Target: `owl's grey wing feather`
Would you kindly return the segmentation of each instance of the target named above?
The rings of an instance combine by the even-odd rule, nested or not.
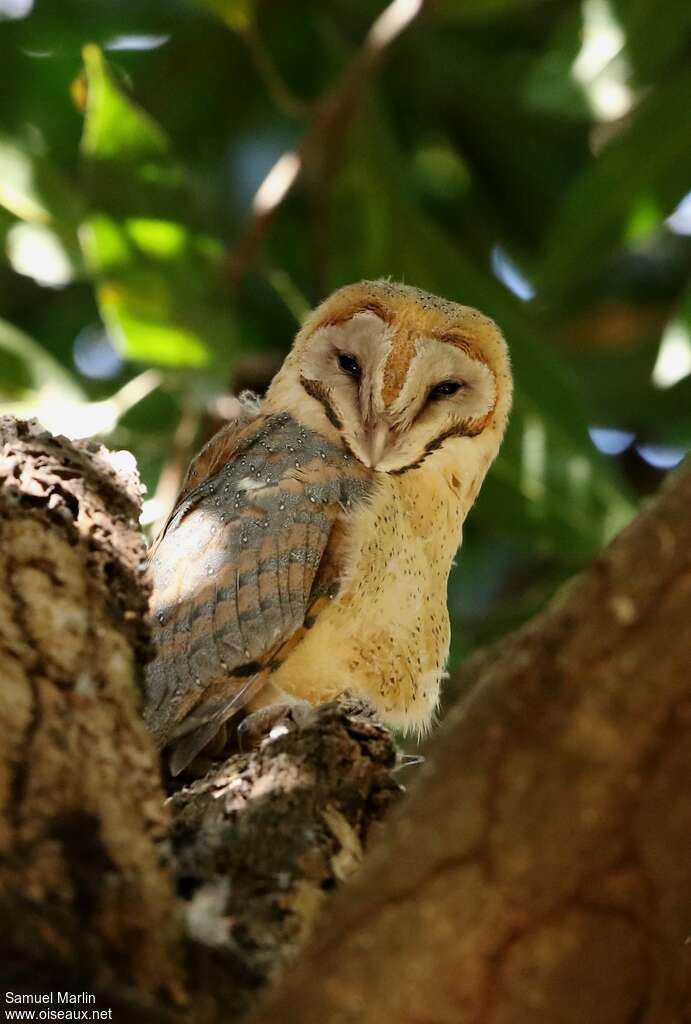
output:
[[[267,679],[278,651],[303,625],[307,611],[319,593],[319,572],[333,527],[345,507],[365,498],[371,485],[366,471],[346,453],[283,414],[256,420],[237,437],[221,439],[229,459],[205,448],[212,475],[198,481],[184,494],[154,548],[150,560],[153,581],[152,624],[157,653],[146,671],[144,715],[160,744],[175,747],[171,769],[181,770],[213,737],[225,720],[242,707]]]

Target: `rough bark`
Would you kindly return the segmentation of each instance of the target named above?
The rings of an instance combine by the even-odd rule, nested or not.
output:
[[[363,873],[332,906],[326,923],[253,1021],[265,1024],[381,1024],[586,1024],[676,1024],[691,1018],[691,471],[688,467],[671,480],[661,496],[531,624],[467,663],[461,675],[467,694],[446,720],[414,791],[393,818],[386,842],[374,849]]]
[[[0,931],[1,976],[7,989],[64,988],[132,992],[144,1003],[177,993],[176,949],[180,933],[171,886],[160,867],[156,841],[166,829],[166,819],[154,746],[138,715],[138,672],[149,646],[144,615],[148,595],[142,577],[146,547],[138,529],[139,499],[137,477],[117,471],[117,459],[96,444],[75,445],[45,433],[35,422],[24,423],[0,419],[0,735],[0,920],[9,924]]]
[[[236,756],[172,797],[172,825],[167,857],[184,905],[198,1011],[203,1005],[226,1020],[234,1019],[248,1008],[260,988],[300,951],[327,896],[359,868],[363,853],[384,814],[402,791],[392,776],[397,756],[390,733],[346,701],[320,705],[299,729],[266,740],[256,752]],[[212,1006],[208,993],[224,993]]]

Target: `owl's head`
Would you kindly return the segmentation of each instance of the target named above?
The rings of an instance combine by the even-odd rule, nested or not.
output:
[[[444,451],[463,462],[469,460],[485,470],[499,449],[511,405],[512,382],[507,345],[494,322],[473,308],[452,303],[409,286],[382,281],[366,281],[339,289],[311,314],[297,336],[292,350],[267,393],[266,407],[292,411],[300,421],[334,439],[336,435],[363,464],[381,473],[402,473],[425,462],[434,453]]]

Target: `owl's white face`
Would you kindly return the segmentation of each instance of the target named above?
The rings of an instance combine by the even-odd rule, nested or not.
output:
[[[267,396],[296,395],[298,384],[302,396],[298,413],[304,417],[307,403],[312,399],[311,424],[315,426],[314,415],[322,416],[325,431],[338,433],[342,441],[363,464],[381,473],[401,473],[420,465],[434,452],[463,437],[467,458],[471,442],[486,464],[494,457],[501,441],[510,403],[511,381],[505,344],[494,324],[476,311],[448,303],[412,289],[383,282],[367,282],[339,291],[312,315]]]
[[[394,330],[372,311],[361,311],[343,323],[324,326],[314,333],[302,367],[303,385],[309,393],[317,390],[311,382],[316,382],[324,400],[327,394],[333,416],[342,424],[342,436],[352,451],[365,465],[382,472],[399,471],[418,462],[424,453],[432,451],[449,433],[483,420],[493,409],[496,399],[496,387],[493,375],[487,366],[448,344],[432,337],[421,336],[415,339],[412,357],[400,389],[387,388],[387,361],[391,355]]]

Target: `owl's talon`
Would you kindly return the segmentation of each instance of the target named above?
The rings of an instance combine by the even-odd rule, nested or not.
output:
[[[376,721],[380,721],[380,715],[374,704],[366,697],[350,690],[346,690],[339,694],[337,699],[342,710],[349,716],[364,718]]]
[[[396,757],[396,763],[393,769],[394,773],[405,768],[412,767],[424,764],[426,759],[423,755],[415,754],[408,754],[398,751]]]
[[[308,701],[297,700],[270,704],[251,713],[237,726],[237,740],[240,750],[245,752],[268,740],[277,739],[281,735],[305,725],[313,713],[313,707]]]

